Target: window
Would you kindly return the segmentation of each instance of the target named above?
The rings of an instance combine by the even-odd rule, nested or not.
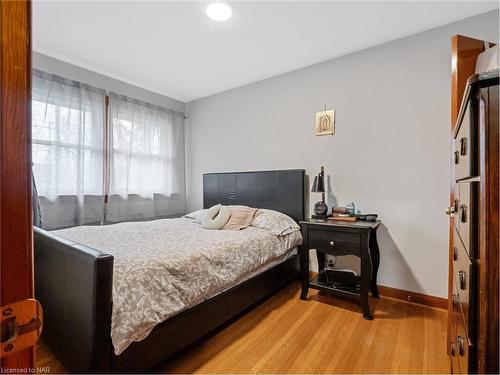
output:
[[[146,198],[158,192],[167,196],[179,193],[183,188],[179,182],[184,179],[183,166],[184,162],[183,129],[177,116],[149,106],[112,96],[111,101],[112,138],[111,179],[110,193],[125,196],[132,192]]]
[[[108,218],[112,221],[120,221],[125,216],[130,219],[168,215],[169,212],[182,212],[185,207],[184,138],[183,117],[167,112],[160,108],[139,101],[116,95],[110,94],[111,124],[111,138],[110,173],[109,189],[110,199],[108,211]]]
[[[33,160],[39,194],[52,199],[62,195],[76,195],[89,194],[102,195],[103,187],[103,135],[104,120],[102,104],[104,98],[103,94],[89,91],[83,87],[70,86],[62,80],[54,81],[49,81],[42,75],[36,75],[34,81],[34,89],[32,105],[32,136]]]

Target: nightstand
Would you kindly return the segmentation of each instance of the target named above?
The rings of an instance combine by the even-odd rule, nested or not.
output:
[[[327,291],[334,294],[359,298],[364,319],[373,320],[369,305],[368,290],[375,297],[379,297],[376,279],[380,261],[379,247],[377,242],[376,231],[381,222],[369,222],[365,221],[349,222],[308,219],[300,222],[303,238],[303,243],[300,250],[300,262],[302,289],[300,299],[306,299],[309,288]],[[325,270],[325,253],[336,256],[351,255],[359,256],[361,263],[361,274],[357,276],[349,272],[330,270]],[[315,249],[317,253],[319,274],[310,280],[309,275],[309,249]]]

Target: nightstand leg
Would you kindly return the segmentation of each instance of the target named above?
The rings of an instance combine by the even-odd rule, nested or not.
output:
[[[370,285],[370,289],[373,296],[378,298],[379,294],[377,284],[377,275],[380,262],[380,256],[378,243],[376,233],[377,228],[371,230],[370,233],[369,244],[372,263],[372,275]]]
[[[363,314],[363,317],[367,320],[373,320],[373,316],[370,311],[369,303],[368,290],[368,284],[367,282],[364,288],[363,286],[363,282],[362,280],[361,291],[360,289],[361,306]]]
[[[363,316],[366,320],[373,320],[373,317],[370,311],[369,300],[368,294],[370,287],[370,283],[372,279],[372,264],[370,254],[368,241],[367,240],[361,250],[361,272],[360,293],[361,305]]]
[[[300,298],[304,301],[307,297],[309,286],[309,252],[307,248],[307,250],[302,246],[299,251],[300,257],[300,272],[302,288]]]

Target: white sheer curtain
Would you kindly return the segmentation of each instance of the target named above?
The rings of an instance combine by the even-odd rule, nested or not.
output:
[[[106,220],[112,222],[135,219],[174,215],[185,212],[185,169],[184,146],[184,119],[182,114],[169,112],[161,108],[143,102],[118,95],[110,94],[110,101],[111,118],[110,141],[111,159],[109,185],[109,199]]]
[[[115,222],[127,220],[172,216],[185,212],[184,115],[116,94],[109,94],[109,118],[105,119],[106,93],[99,89],[40,71],[34,69],[33,78],[32,113],[33,169],[38,191],[44,228],[51,229],[92,223]],[[106,195],[110,196],[106,205],[105,200]]]
[[[103,167],[104,91],[86,86],[73,81],[35,70],[33,74],[32,109],[32,150],[33,170],[38,190],[44,227],[49,229],[102,221],[103,215]]]

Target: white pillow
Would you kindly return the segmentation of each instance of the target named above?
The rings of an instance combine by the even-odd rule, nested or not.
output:
[[[213,230],[217,230],[222,228],[228,221],[230,217],[231,212],[229,207],[218,204],[218,205],[212,207],[208,209],[202,220],[202,227],[206,229]]]
[[[266,209],[259,209],[256,214],[253,221],[252,220],[251,226],[270,231],[277,236],[285,236],[293,232],[301,230],[299,226],[293,219],[286,215],[277,211]]]
[[[201,225],[203,218],[208,210],[206,209],[201,209],[187,214],[183,216],[186,218],[194,219],[194,222]]]

